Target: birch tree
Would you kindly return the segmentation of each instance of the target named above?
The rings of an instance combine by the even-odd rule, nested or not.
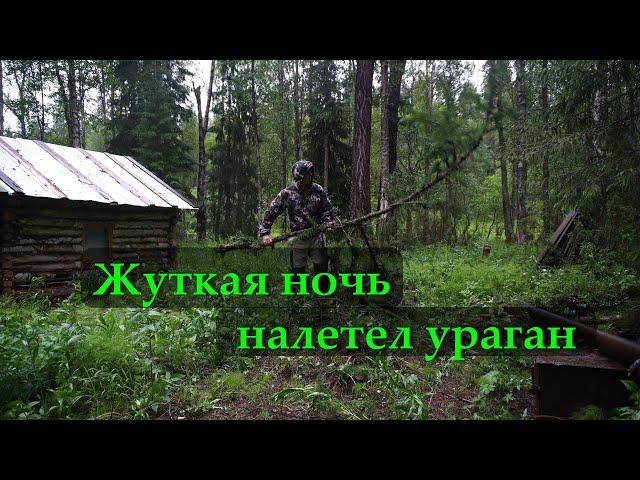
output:
[[[260,222],[263,209],[262,176],[260,149],[260,141],[258,129],[258,123],[256,102],[255,69],[255,60],[251,60],[251,115],[253,135],[253,140],[255,152],[256,170],[257,196],[257,212],[258,222]],[[297,62],[296,64],[296,71],[297,69]]]
[[[526,189],[527,175],[527,161],[525,155],[525,104],[526,100],[525,85],[525,60],[516,60],[516,78],[515,82],[516,90],[516,125],[516,134],[515,138],[516,142],[516,154],[517,156],[515,174],[516,192],[515,196],[516,200],[516,208],[517,228],[516,235],[518,244],[524,244],[527,239],[527,213],[526,209],[527,195]]]
[[[206,153],[206,146],[205,142],[209,126],[209,121],[215,74],[215,60],[211,60],[209,80],[204,111],[202,109],[201,86],[193,84],[193,90],[196,100],[198,120],[198,163],[197,186],[197,198],[198,206],[196,231],[198,241],[203,240],[206,236],[206,181],[206,164],[207,160]]]

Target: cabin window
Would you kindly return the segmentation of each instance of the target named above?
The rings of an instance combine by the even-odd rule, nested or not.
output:
[[[88,260],[94,260],[109,259],[111,255],[110,241],[111,237],[111,225],[104,223],[93,223],[84,225],[84,257]]]

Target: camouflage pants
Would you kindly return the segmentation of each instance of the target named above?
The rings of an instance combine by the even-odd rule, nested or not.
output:
[[[294,272],[305,272],[307,265],[307,259],[311,258],[315,273],[327,270],[327,257],[324,234],[320,234],[308,239],[301,239],[295,236],[291,241],[291,267]]]

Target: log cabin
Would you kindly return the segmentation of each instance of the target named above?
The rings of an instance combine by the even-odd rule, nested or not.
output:
[[[197,210],[192,203],[131,157],[45,143],[41,141],[0,137],[0,295],[16,295],[36,288],[45,290],[50,296],[61,297],[71,293],[73,280],[92,263],[116,261],[150,263],[168,268],[175,267],[176,253],[175,227],[181,210]]]

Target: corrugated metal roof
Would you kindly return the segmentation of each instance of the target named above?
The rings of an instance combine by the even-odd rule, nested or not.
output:
[[[5,137],[0,137],[0,192],[17,193],[35,197],[89,201],[121,205],[168,207],[176,207],[182,209],[192,209],[196,208],[189,201],[131,157],[91,151],[37,141]]]

